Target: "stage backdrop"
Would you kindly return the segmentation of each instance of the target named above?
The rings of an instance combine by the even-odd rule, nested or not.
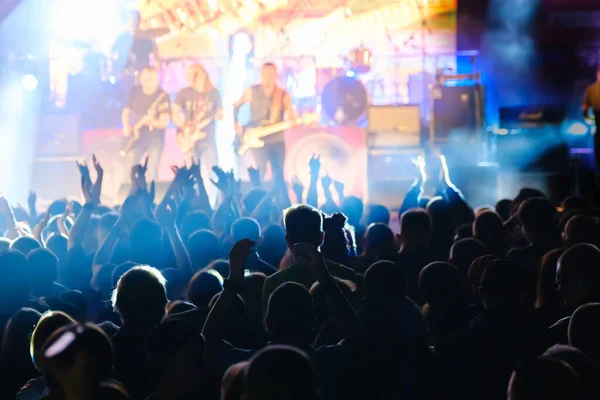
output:
[[[367,194],[366,177],[366,140],[364,131],[357,127],[299,127],[285,132],[286,148],[285,176],[289,183],[298,178],[305,188],[305,196],[310,183],[310,174],[309,163],[313,154],[320,155],[321,165],[321,176],[328,175],[333,179],[345,183],[345,194],[365,198]],[[325,201],[321,185],[319,185],[319,202]],[[335,200],[337,201],[337,194],[332,190]]]

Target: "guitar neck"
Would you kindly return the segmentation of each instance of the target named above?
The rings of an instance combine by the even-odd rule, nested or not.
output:
[[[299,122],[299,120],[289,120],[291,121],[286,121],[266,126],[260,128],[260,132],[258,136],[260,138],[268,136],[273,134],[287,129],[293,126]]]

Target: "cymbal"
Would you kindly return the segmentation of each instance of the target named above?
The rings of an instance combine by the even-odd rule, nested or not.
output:
[[[145,39],[155,39],[166,35],[171,31],[167,28],[155,28],[153,29],[141,30],[136,33],[136,37],[138,38]]]

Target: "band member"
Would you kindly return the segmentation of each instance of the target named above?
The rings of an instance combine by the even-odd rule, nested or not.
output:
[[[253,127],[281,122],[286,118],[292,120],[296,118],[290,94],[276,85],[277,77],[277,70],[275,65],[271,63],[265,63],[261,69],[261,83],[246,89],[242,97],[234,105],[234,115],[235,129],[238,136],[242,137],[244,128],[239,124],[238,119],[239,110],[242,104],[250,103],[250,121],[247,127]],[[283,167],[285,157],[284,132],[280,132],[264,138],[265,147],[252,150],[259,170],[264,177],[266,170],[267,162],[269,161]]]
[[[582,107],[584,118],[588,118],[590,110],[591,110],[595,118],[596,126],[598,124],[600,117],[600,66],[598,66],[596,73],[596,82],[587,87],[583,98]],[[597,169],[597,174],[600,175],[600,136],[597,132],[594,138],[594,150]]]
[[[147,180],[157,180],[160,160],[164,145],[165,130],[169,122],[171,104],[168,94],[159,87],[159,79],[157,69],[150,67],[145,67],[140,74],[140,86],[136,86],[132,91],[128,101],[122,113],[123,134],[131,140],[136,139],[131,150],[128,154],[130,165],[139,164],[145,153],[149,156],[148,162]],[[133,128],[139,126],[139,130]]]
[[[200,129],[207,135],[204,139],[198,140],[194,143],[194,152],[196,159],[199,159],[203,166],[207,171],[211,171],[212,167],[218,164],[218,159],[215,130],[216,126],[215,121],[223,118],[222,100],[218,91],[213,85],[205,69],[199,64],[193,64],[188,68],[187,77],[189,87],[182,89],[177,95],[172,108],[172,120],[179,129],[183,131],[193,129],[196,123],[208,120],[211,122],[205,127]]]
[[[127,19],[125,31],[118,36],[113,45],[112,49],[114,56],[113,64],[116,72],[121,73],[128,69],[132,69],[137,72],[151,64],[151,55],[157,54],[157,48],[154,40],[150,37],[144,36],[140,28],[140,14],[136,11],[128,11],[126,15]]]

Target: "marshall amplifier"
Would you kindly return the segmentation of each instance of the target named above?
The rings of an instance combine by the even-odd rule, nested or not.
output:
[[[540,105],[538,106],[504,107],[499,108],[500,120],[500,129],[517,130],[544,128],[550,126],[559,126],[564,120],[566,113],[566,106],[550,106]]]

